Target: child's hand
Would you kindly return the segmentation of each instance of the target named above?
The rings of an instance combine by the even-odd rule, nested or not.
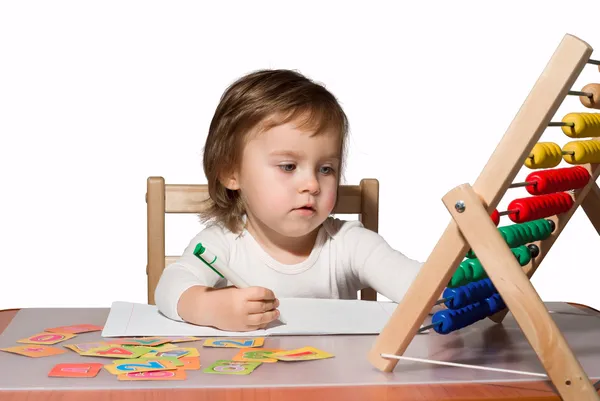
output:
[[[276,308],[279,306],[279,302],[271,290],[261,287],[250,287],[241,289],[231,287],[211,293],[215,297],[211,300],[217,312],[214,317],[214,325],[221,330],[234,331],[251,331],[265,328],[267,325],[278,318],[280,314]]]

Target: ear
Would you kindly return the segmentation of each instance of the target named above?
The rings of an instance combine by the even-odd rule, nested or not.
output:
[[[239,190],[240,188],[239,184],[238,173],[235,171],[231,172],[228,172],[221,174],[220,179],[221,184],[226,188],[230,190]]]

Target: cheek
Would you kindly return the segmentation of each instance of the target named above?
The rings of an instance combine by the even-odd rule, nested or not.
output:
[[[262,209],[271,209],[273,210],[288,207],[291,201],[289,191],[286,186],[282,184],[274,174],[265,174],[261,180],[255,180],[252,184],[247,186],[247,188],[256,206]]]
[[[332,210],[334,207],[336,202],[337,196],[337,188],[333,188],[333,189],[323,194],[324,195],[322,199],[324,208],[328,210]]]

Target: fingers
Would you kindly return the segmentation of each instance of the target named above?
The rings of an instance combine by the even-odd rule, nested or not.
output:
[[[266,288],[260,287],[249,287],[242,290],[247,300],[252,301],[275,300],[276,298],[274,293],[270,290]]]
[[[267,312],[263,313],[252,314],[248,316],[248,326],[259,326],[263,328],[270,323],[278,318],[280,314],[279,311],[275,309],[276,310],[271,310]]]
[[[263,301],[250,301],[246,303],[246,310],[248,314],[255,314],[264,313],[276,309],[279,305],[279,300],[275,300]]]

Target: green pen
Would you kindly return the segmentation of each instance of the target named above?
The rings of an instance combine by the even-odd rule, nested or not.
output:
[[[250,286],[240,278],[234,271],[230,269],[219,261],[218,257],[204,247],[202,243],[198,243],[193,251],[194,255],[198,257],[205,264],[221,277],[226,279],[230,282],[235,286],[239,288],[246,288]]]

